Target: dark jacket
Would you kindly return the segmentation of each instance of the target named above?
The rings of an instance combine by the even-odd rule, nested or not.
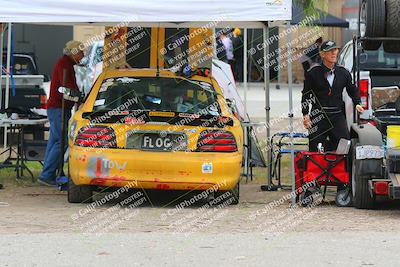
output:
[[[303,115],[309,114],[309,106],[311,105],[313,109],[319,109],[323,108],[341,110],[345,109],[342,94],[345,87],[347,92],[352,99],[354,105],[361,104],[359,89],[352,83],[352,78],[350,72],[344,67],[339,65],[335,65],[334,70],[334,80],[332,86],[332,88],[326,78],[326,74],[331,70],[323,65],[318,64],[310,68],[305,77],[304,86],[302,93],[302,111]]]

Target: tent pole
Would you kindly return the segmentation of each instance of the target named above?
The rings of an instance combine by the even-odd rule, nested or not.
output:
[[[3,67],[3,45],[4,31],[5,27],[3,26],[6,24],[1,24],[0,22],[0,28],[1,26],[0,32],[1,30],[0,37],[0,51],[1,55],[0,60],[0,65],[2,69]],[[3,71],[1,68],[0,73],[0,109],[3,108],[2,103],[2,75]]]
[[[8,31],[7,50],[7,56],[6,71],[7,69],[6,80],[5,97],[5,101],[4,108],[6,109],[8,108],[9,100],[10,80],[10,70],[11,50],[11,39],[12,23],[9,23],[8,26]],[[8,147],[7,146],[7,126],[4,126],[4,148]]]
[[[2,102],[2,94],[3,90],[2,86],[2,82],[3,76],[2,78],[3,68],[3,46],[4,46],[3,42],[4,36],[5,24],[0,24],[1,29],[0,38],[0,54],[1,52],[0,60],[0,64],[1,68],[0,73],[0,109],[4,108],[3,107]],[[4,126],[4,133],[5,133],[6,133],[6,129]],[[6,148],[5,144],[4,146],[4,150]],[[7,134],[5,134],[3,135],[5,136]]]
[[[248,77],[248,55],[248,51],[247,42],[248,38],[247,33],[247,28],[244,28],[244,32],[243,39],[244,37],[243,44],[244,48],[243,69],[243,75],[244,93],[244,109],[246,115],[247,113],[247,97],[248,83],[247,85]]]
[[[244,28],[244,32],[243,39],[244,37],[243,44],[244,48],[243,69],[243,74],[244,94],[244,112],[247,116],[247,92],[248,88],[247,79],[247,63],[248,59],[247,57],[248,53],[247,40],[247,28]],[[249,149],[248,151],[249,138],[247,129],[245,129],[244,142],[244,143],[246,147],[246,153],[244,159],[244,161],[246,180],[247,181],[249,171],[248,167],[248,163]]]
[[[267,57],[269,53],[269,45],[267,41],[268,41],[269,35],[269,25],[267,21],[265,26],[264,24],[263,31],[263,41],[265,45],[263,53],[264,63],[264,81],[265,97],[265,101],[266,123],[266,141],[267,155],[267,159],[270,159],[270,148],[269,150],[270,144],[270,129],[269,125],[270,119],[270,75],[269,62],[267,61]],[[266,175],[267,180],[267,184],[270,186],[269,181],[270,183],[269,174],[268,176],[271,162],[267,166],[266,170],[267,176]]]
[[[212,39],[213,49],[213,57],[217,58],[217,49],[216,51],[217,47],[216,40],[217,36],[216,35],[216,30],[214,26],[212,29],[212,35],[213,41]]]
[[[8,108],[9,100],[10,81],[10,69],[11,51],[11,37],[12,25],[10,22],[8,25],[8,32],[7,51],[7,63],[6,67],[7,71],[6,80],[6,85],[5,102],[5,108]]]
[[[295,183],[294,162],[294,158],[293,137],[293,111],[292,80],[292,69],[291,40],[292,36],[291,35],[291,31],[288,30],[287,41],[288,39],[288,46],[287,44],[288,52],[288,78],[289,100],[289,115],[288,113],[289,121],[290,143],[291,166],[292,193],[293,191],[294,193],[296,189],[295,187]],[[295,194],[292,194],[292,204],[294,205],[296,202],[296,198]],[[290,21],[288,21],[287,24],[287,28],[291,27],[290,26]]]

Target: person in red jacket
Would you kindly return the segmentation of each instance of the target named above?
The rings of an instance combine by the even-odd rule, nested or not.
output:
[[[60,58],[55,65],[51,76],[50,93],[47,105],[47,114],[50,125],[49,139],[47,144],[43,169],[38,181],[43,184],[52,186],[56,186],[56,175],[60,157],[61,133],[62,100],[63,96],[57,89],[62,86],[75,90],[79,90],[76,83],[74,65],[78,64],[84,56],[83,51],[83,45],[81,42],[72,40],[72,41],[67,42],[63,51],[64,56]],[[71,115],[71,110],[75,102],[65,100],[64,104],[65,110],[65,130]],[[63,138],[67,139],[67,134]],[[68,144],[66,140],[64,144]],[[64,149],[65,152],[66,147]]]

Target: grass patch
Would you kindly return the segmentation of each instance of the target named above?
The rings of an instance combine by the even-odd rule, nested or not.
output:
[[[291,179],[291,172],[290,155],[286,155],[282,157],[281,162],[281,181],[282,185],[290,185],[292,184]],[[253,167],[253,179],[252,183],[261,184],[266,184],[269,170],[268,168],[255,167],[254,169]],[[277,185],[278,181],[274,179],[273,183]],[[247,179],[244,177],[242,177],[242,181],[244,181]],[[251,182],[249,176],[248,181],[249,182]]]
[[[25,187],[40,186],[37,182],[33,182],[31,176],[27,170],[23,170],[23,177],[18,179],[16,178],[16,174],[15,167],[7,167],[9,168],[4,168],[0,169],[0,183],[4,185],[6,187]],[[26,164],[33,174],[34,178],[35,181],[39,176],[42,170],[42,165],[38,162],[27,162]]]

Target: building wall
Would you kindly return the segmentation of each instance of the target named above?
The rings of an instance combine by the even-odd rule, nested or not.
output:
[[[342,33],[343,29],[335,27],[319,27],[319,34],[306,34],[315,30],[315,27],[302,27],[297,31],[293,32],[292,36],[292,40],[300,39],[301,41],[295,42],[297,41],[292,42],[293,44],[293,56],[299,57],[305,49],[313,43],[320,36],[325,40],[334,40],[337,44],[342,45],[348,41],[347,39],[342,39]],[[343,19],[343,6],[346,0],[326,0],[320,3],[320,9],[325,10],[332,15]],[[301,64],[299,59],[292,61],[292,75],[294,83],[301,83],[304,79],[304,75],[303,68]],[[288,83],[288,73],[287,68],[285,65],[280,71],[280,76],[279,82],[284,83]],[[286,47],[287,43],[287,39],[283,38],[279,43],[281,49],[286,53],[287,51]],[[305,34],[310,38],[304,39],[300,37],[300,36]],[[280,27],[280,33],[286,29],[284,27]],[[304,42],[305,39],[308,42]],[[287,61],[287,58],[283,59]],[[326,10],[324,7],[325,4]]]
[[[40,73],[50,75],[57,59],[62,56],[62,52],[66,42],[72,39],[73,35],[73,27],[71,26],[36,25],[32,24],[13,24],[14,38],[14,51],[18,52],[35,53]]]
[[[80,25],[78,26],[74,26],[73,34],[74,38],[74,40],[78,40],[79,41],[84,42],[93,37],[96,35],[100,35],[105,31],[105,27],[101,26],[92,26]]]

